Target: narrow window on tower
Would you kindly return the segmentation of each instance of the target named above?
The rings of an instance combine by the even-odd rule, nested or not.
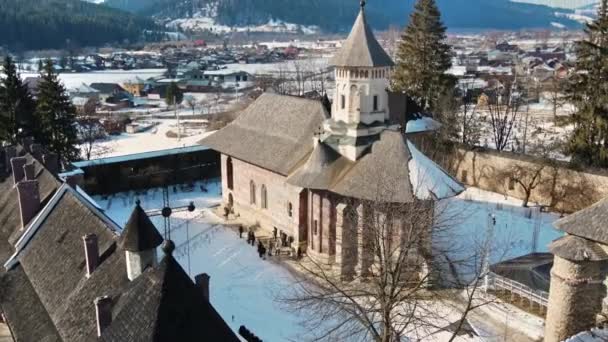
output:
[[[341,95],[341,109],[344,109],[345,107],[345,96],[343,95]]]
[[[373,100],[373,111],[378,111],[378,96],[376,95],[374,95]]]

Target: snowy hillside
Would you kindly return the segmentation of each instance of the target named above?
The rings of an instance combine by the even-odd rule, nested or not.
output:
[[[206,4],[189,18],[169,19],[165,19],[167,26],[172,29],[181,29],[187,31],[209,31],[217,33],[235,32],[265,32],[288,33],[293,33],[314,34],[320,31],[319,27],[314,25],[302,25],[285,22],[279,19],[269,19],[267,23],[256,25],[246,25],[230,26],[219,23],[217,19],[218,15],[218,2],[211,2]]]
[[[599,4],[600,0],[512,0],[513,2],[530,3],[528,4],[545,5],[551,7],[559,8],[572,9],[580,9],[592,5]]]

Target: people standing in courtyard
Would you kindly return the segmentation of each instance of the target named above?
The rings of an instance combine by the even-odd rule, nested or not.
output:
[[[243,238],[242,237],[243,232],[244,230],[242,225],[239,225],[238,232],[239,230],[239,239]]]
[[[251,232],[251,245],[254,246],[255,244],[255,234],[252,230]]]

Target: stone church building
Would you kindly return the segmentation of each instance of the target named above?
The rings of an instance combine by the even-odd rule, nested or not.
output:
[[[378,42],[366,20],[363,5],[351,32],[331,62],[335,69],[336,88],[331,108],[327,108],[319,101],[284,95],[264,94],[242,112],[234,122],[199,143],[221,152],[222,190],[224,204],[245,220],[259,223],[262,228],[271,231],[275,229],[286,236],[293,247],[324,263],[336,266],[343,275],[367,271],[371,263],[370,252],[361,243],[367,236],[362,228],[371,204],[380,202],[390,204],[409,204],[425,201],[427,209],[432,211],[435,200],[456,195],[463,190],[462,186],[417,149],[408,139],[403,106],[392,106],[389,82],[394,63]]]

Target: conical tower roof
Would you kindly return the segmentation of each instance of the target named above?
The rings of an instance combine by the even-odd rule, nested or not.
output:
[[[331,65],[341,67],[385,67],[394,66],[394,63],[379,43],[375,37],[372,30],[369,26],[366,19],[364,7],[365,2],[362,2],[361,9],[353,27],[347,39],[340,50],[335,55],[330,62]]]
[[[121,236],[119,244],[122,249],[132,252],[139,252],[157,248],[163,242],[163,238],[140,205],[137,204],[129,219]]]
[[[101,338],[102,341],[124,341],[128,340],[147,341],[214,341],[239,342],[238,338],[207,299],[203,297],[202,291],[195,285],[173,256],[169,253],[163,259],[158,266],[149,269],[134,281],[132,287],[121,297],[117,306],[122,308]]]

